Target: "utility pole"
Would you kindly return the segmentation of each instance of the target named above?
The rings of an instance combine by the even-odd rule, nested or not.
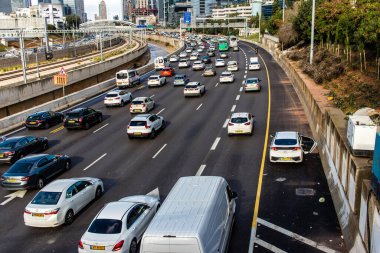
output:
[[[308,63],[312,64],[313,62],[313,58],[314,42],[314,30],[315,14],[315,0],[312,0],[312,13],[311,30],[311,34],[310,51],[310,62]]]
[[[166,27],[166,5],[165,0],[163,0],[164,10],[164,22],[163,25],[165,29]]]
[[[283,1],[282,8],[283,9],[282,16],[282,20],[284,24],[285,18],[285,0],[281,0]]]
[[[49,52],[49,43],[48,39],[47,26],[47,20],[46,16],[44,20],[45,24],[45,41],[46,53]]]
[[[26,66],[26,62],[24,48],[24,40],[23,36],[24,32],[22,29],[19,34],[20,51],[21,60],[22,64],[22,68],[24,81],[25,85],[27,83]]]
[[[37,74],[38,79],[40,79],[39,65],[38,58],[38,51],[37,49],[35,54],[36,56],[36,60]]]
[[[103,62],[103,44],[102,31],[100,34],[100,46],[101,58],[101,62]]]

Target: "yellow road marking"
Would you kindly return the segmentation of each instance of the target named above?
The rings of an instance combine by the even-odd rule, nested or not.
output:
[[[55,129],[50,132],[52,135],[52,133],[56,133],[64,129],[64,126],[61,126]]]

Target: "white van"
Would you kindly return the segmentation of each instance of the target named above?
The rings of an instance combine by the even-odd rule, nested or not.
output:
[[[141,82],[140,77],[137,72],[136,70],[122,70],[116,73],[116,86],[121,88],[132,87]]]
[[[164,68],[169,66],[169,63],[166,57],[159,56],[154,59],[154,62],[155,70],[162,70]]]
[[[260,70],[260,66],[259,62],[258,57],[251,57],[249,63],[249,70]]]
[[[140,253],[156,253],[161,252],[172,253],[222,253],[227,252],[229,240],[233,224],[236,205],[235,201],[236,197],[236,193],[232,192],[228,184],[224,178],[211,176],[194,176],[190,177],[183,177],[179,179],[167,197],[145,232],[141,241]]]

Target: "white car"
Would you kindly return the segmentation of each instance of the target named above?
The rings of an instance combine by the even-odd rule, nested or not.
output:
[[[163,117],[162,116],[158,116],[154,114],[142,114],[133,118],[128,125],[127,129],[127,133],[129,138],[140,137],[146,137],[155,138],[156,135],[158,131],[162,130],[165,126],[165,122]]]
[[[197,52],[199,52],[200,53],[204,51],[205,50],[201,47],[200,46],[197,50]]]
[[[163,77],[159,75],[153,75],[149,77],[148,80],[147,85],[148,83],[148,87],[161,86],[163,86],[167,82],[165,77]]]
[[[190,66],[190,62],[186,59],[180,59],[178,66],[180,68],[186,68]]]
[[[230,83],[234,82],[235,79],[233,74],[231,72],[227,71],[223,72],[222,72],[219,79],[220,83]]]
[[[226,65],[224,60],[222,59],[216,59],[215,63],[215,67],[225,67]]]
[[[193,49],[190,47],[189,46],[186,50],[187,53],[192,53]]]
[[[194,61],[198,59],[198,53],[197,52],[193,52],[190,57],[190,60],[194,60]]]
[[[113,106],[124,106],[124,105],[132,100],[132,96],[131,92],[123,90],[114,90],[107,93],[104,99],[104,104],[106,107]]]
[[[229,61],[227,64],[227,70],[230,71],[238,71],[239,69],[237,61]]]
[[[185,86],[184,91],[184,95],[185,97],[190,96],[202,96],[205,92],[205,86],[199,82],[190,82]]]
[[[155,108],[155,102],[149,97],[138,97],[134,99],[133,99],[131,103],[130,110],[131,113],[146,113]]]
[[[82,177],[84,178],[60,179],[52,182],[40,190],[33,199],[26,207],[24,211],[24,222],[26,226],[41,227],[55,227],[64,224],[71,224],[74,220],[75,215],[94,199],[100,198],[104,190],[103,183],[100,179],[88,177]]]
[[[179,57],[176,55],[172,55],[169,59],[170,62],[178,62],[179,61]]]
[[[184,51],[180,53],[179,57],[182,58],[186,58],[187,57],[187,53]]]
[[[225,52],[221,52],[220,55],[221,58],[228,58],[228,54]]]
[[[228,123],[227,130],[229,136],[235,134],[247,134],[252,135],[253,133],[254,125],[254,116],[249,113],[245,112],[240,112],[238,113],[233,113]]]
[[[205,66],[205,64],[201,61],[195,61],[192,66],[192,70],[204,70]]]
[[[146,196],[133,196],[120,199],[119,201],[111,202],[105,205],[92,221],[88,228],[80,240],[78,246],[78,252],[81,253],[100,252],[104,253],[108,252],[133,253],[138,253],[138,244],[141,239],[143,234],[152,220],[160,206],[160,202],[158,197],[144,195]]]
[[[260,66],[259,62],[258,57],[251,57],[249,63],[248,69],[251,70],[260,70]]]
[[[317,144],[312,138],[303,136],[297,132],[293,131],[286,131],[282,132],[278,132],[274,135],[270,145],[270,153],[269,151],[270,162],[290,162],[301,163],[303,160],[303,155],[310,153],[316,148]]]
[[[260,85],[261,80],[259,78],[255,77],[251,78],[247,78],[245,82],[244,83],[244,88],[245,92],[252,91],[260,91],[261,89],[261,83]]]

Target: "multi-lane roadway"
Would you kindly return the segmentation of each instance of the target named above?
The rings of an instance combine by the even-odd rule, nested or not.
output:
[[[79,106],[88,106],[103,112],[103,122],[88,130],[68,131],[59,125],[47,130],[34,131],[22,130],[12,135],[26,135],[47,136],[50,142],[49,154],[69,154],[73,161],[73,169],[60,175],[59,178],[81,177],[86,176],[101,178],[105,186],[105,193],[100,200],[93,203],[80,213],[72,225],[43,229],[26,227],[23,222],[23,210],[36,193],[33,189],[20,198],[16,198],[0,207],[0,252],[76,252],[78,241],[95,215],[105,203],[127,196],[147,193],[158,188],[162,201],[179,177],[195,175],[212,175],[224,177],[238,194],[236,222],[233,229],[228,252],[247,252],[251,242],[254,252],[324,252],[345,251],[340,230],[319,159],[316,153],[307,157],[304,163],[297,165],[270,164],[264,155],[270,133],[285,130],[294,130],[311,135],[305,114],[294,90],[285,74],[269,54],[260,49],[261,71],[247,71],[249,57],[256,55],[250,44],[240,42],[240,52],[229,52],[230,60],[238,61],[239,71],[235,73],[235,82],[230,84],[219,84],[219,74],[226,68],[217,68],[218,75],[214,77],[201,77],[202,72],[189,69],[178,69],[174,63],[176,73],[186,73],[192,81],[199,81],[206,85],[206,93],[200,98],[183,98],[183,87],[172,87],[173,78],[168,78],[168,84],[159,88],[146,88],[146,78],[142,86],[131,89],[133,96],[149,96],[157,103],[154,112],[165,117],[166,127],[155,139],[128,139],[126,128],[132,117],[127,106],[122,108],[106,108],[103,103],[104,94],[92,99]],[[249,112],[255,115],[256,122],[253,136],[227,136],[227,121],[232,112]],[[246,77],[255,77],[262,79],[262,90],[257,93],[243,93],[242,83]],[[252,222],[255,207],[257,211],[257,229],[252,234]],[[0,190],[0,203],[12,192]],[[305,237],[306,241],[300,242],[294,233]],[[1,164],[0,169],[3,174],[9,166]],[[261,190],[260,198],[256,202],[257,189]]]

